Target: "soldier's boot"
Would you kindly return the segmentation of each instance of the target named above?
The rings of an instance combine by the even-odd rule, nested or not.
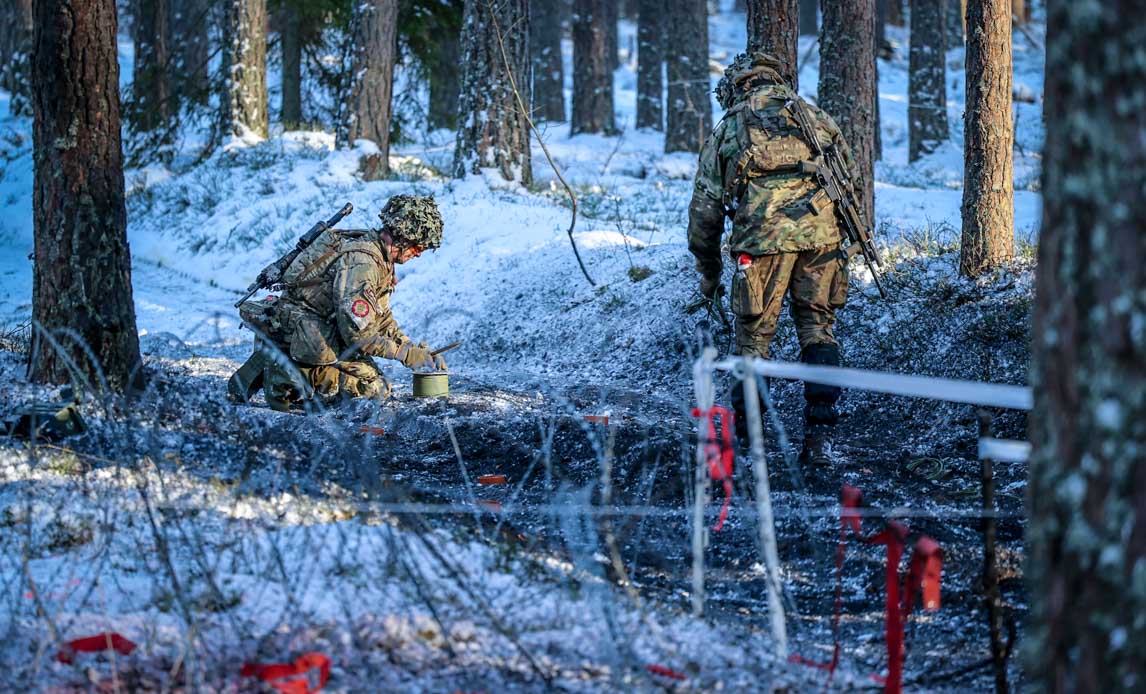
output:
[[[240,404],[247,403],[257,390],[262,387],[264,378],[265,356],[259,351],[255,351],[245,362],[230,378],[228,382],[228,396],[231,401]]]
[[[828,465],[839,460],[833,448],[833,432],[838,419],[836,404],[841,394],[840,387],[805,382],[805,430],[804,445],[799,459],[803,463],[814,465]],[[836,366],[840,365],[839,345],[828,343],[817,343],[806,346],[801,352],[801,361],[808,364]]]
[[[314,390],[310,383],[312,367],[295,364],[288,368],[269,360],[264,372],[263,390],[266,400],[271,409],[284,412],[303,408],[314,395]]]

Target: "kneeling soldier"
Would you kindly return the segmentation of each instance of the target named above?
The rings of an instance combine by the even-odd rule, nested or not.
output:
[[[398,195],[391,198],[379,216],[382,222],[381,229],[355,230],[327,229],[288,265],[282,277],[283,295],[278,300],[248,301],[240,309],[241,318],[257,332],[255,352],[230,379],[227,392],[235,402],[245,402],[262,386],[269,406],[277,410],[287,410],[317,397],[328,403],[337,397],[386,398],[391,386],[372,361],[372,357],[395,359],[413,370],[446,370],[445,359],[431,354],[425,343],[416,344],[401,331],[391,312],[388,300],[397,282],[394,266],[418,257],[423,251],[440,247],[443,223],[433,197]]]

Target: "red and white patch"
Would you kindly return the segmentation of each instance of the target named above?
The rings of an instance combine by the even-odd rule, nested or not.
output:
[[[364,299],[357,299],[352,304],[350,309],[352,314],[356,317],[361,318],[368,316],[370,314],[371,310],[370,304]]]

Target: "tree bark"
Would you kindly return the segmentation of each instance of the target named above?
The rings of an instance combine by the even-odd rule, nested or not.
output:
[[[1011,21],[1009,0],[969,0],[967,17],[966,80],[966,104],[964,134],[965,171],[962,210],[962,239],[960,257],[960,271],[964,276],[975,277],[1013,258],[1013,147]]]
[[[379,151],[365,158],[362,165],[364,180],[378,180],[389,176],[388,161],[394,65],[396,61],[398,0],[356,0],[353,9],[351,24],[352,55],[343,122],[337,139],[339,146],[353,146],[357,140],[368,140],[377,145]]]
[[[172,113],[172,98],[169,71],[168,37],[169,33],[167,0],[134,0],[134,55],[131,107],[128,113],[132,129],[137,132],[150,132],[167,125]]]
[[[1024,24],[1028,15],[1025,0],[1011,0],[1011,5],[1012,21],[1016,24]]]
[[[903,27],[905,23],[903,8],[903,0],[887,0],[887,23],[894,26]]]
[[[665,0],[640,0],[638,24],[638,63],[636,127],[664,131],[663,98],[663,76],[665,25]]]
[[[32,114],[31,77],[30,57],[32,46],[32,11],[31,0],[7,0],[0,9],[0,87],[10,92],[9,112],[13,116],[27,116]]]
[[[947,47],[952,48],[961,46],[965,43],[966,35],[966,18],[967,0],[948,0],[947,13]]]
[[[873,184],[875,128],[875,72],[874,41],[870,32],[874,22],[875,0],[834,0],[823,5],[820,47],[819,104],[837,123],[855,158],[861,181],[863,211],[868,221],[873,222],[874,203]],[[867,31],[857,31],[856,27],[867,27]]]
[[[212,6],[209,0],[169,0],[169,24],[172,39],[169,48],[172,66],[172,89],[178,98],[178,103],[192,102],[206,107],[210,101],[209,70],[210,52],[209,31],[213,18]]]
[[[528,185],[532,180],[530,153],[530,134],[525,116],[514,92],[514,84],[524,105],[531,104],[529,90],[529,16],[527,0],[466,0],[462,34],[462,73],[459,112],[459,127],[454,162],[454,175],[459,178],[469,173],[479,173],[482,168],[496,167],[505,180],[516,180]]]
[[[708,38],[707,9],[705,0],[667,0],[665,18],[671,18],[667,37],[666,58],[668,86],[665,152],[684,151],[698,153],[712,128],[711,90],[708,69]]]
[[[908,127],[909,131],[909,161],[914,162],[923,155],[931,153],[948,138],[948,128],[946,98],[946,0],[911,0]]]
[[[618,31],[619,13],[618,0],[601,0],[600,5],[604,10],[607,47],[607,59],[610,71],[615,70],[620,66],[619,55],[619,35]]]
[[[573,93],[571,134],[588,133],[614,133],[613,75],[608,36],[609,14],[605,7],[615,0],[575,0],[572,28],[573,42]]]
[[[220,98],[223,132],[239,136],[249,132],[262,137],[268,135],[269,121],[267,102],[266,62],[266,0],[226,0],[224,25],[223,74],[223,93]]]
[[[282,72],[281,77],[282,107],[280,117],[281,121],[287,129],[298,127],[302,120],[301,98],[302,62],[302,30],[300,13],[293,3],[285,2],[281,10],[281,30],[280,41],[282,53]]]
[[[799,0],[748,0],[747,7],[748,50],[762,49],[776,57],[782,64],[781,76],[795,90],[798,86],[798,20],[800,15]]]
[[[39,382],[66,383],[72,378],[66,362],[77,365],[80,377],[94,387],[103,378],[114,390],[143,383],[131,285],[130,251],[127,243],[117,57],[117,21],[115,0],[38,0],[35,4],[33,39],[34,149],[34,221],[33,318],[38,327],[29,365],[29,377]],[[40,330],[48,333],[59,346],[58,351]]]
[[[564,76],[561,43],[562,34],[560,5],[563,0],[532,0],[531,11],[534,32],[531,41],[533,56],[533,83],[534,111],[538,119],[553,122],[563,122],[565,118],[563,86]]]
[[[799,0],[799,33],[803,36],[814,36],[818,35],[818,13],[819,5],[818,0]]]
[[[1141,216],[1141,187],[1126,183],[1146,181],[1146,120],[1143,109],[1126,107],[1146,101],[1146,66],[1140,58],[1146,35],[1142,22],[1130,20],[1146,9],[1141,0],[1092,4],[1052,0],[1047,3],[1046,136],[1031,379],[1036,399],[1029,426],[1033,448],[1027,497],[1030,522],[1024,543],[1030,556],[1025,570],[1032,606],[1026,638],[1024,671],[1033,690],[1049,692],[1103,692],[1139,690],[1146,678],[1146,594],[1141,587],[1146,555],[1146,361],[1146,267],[1140,259],[1146,248]]]
[[[431,127],[454,129],[457,124],[461,51],[460,36],[460,29],[449,27],[443,27],[440,39],[441,60],[430,72],[429,79],[430,100],[429,105],[429,118]]]

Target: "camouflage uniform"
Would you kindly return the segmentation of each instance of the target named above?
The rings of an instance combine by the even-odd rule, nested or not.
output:
[[[800,170],[800,161],[813,160],[813,152],[793,117],[791,109],[806,108],[822,146],[836,145],[854,174],[854,160],[835,123],[827,114],[803,100],[779,78],[777,59],[761,52],[738,56],[716,90],[726,113],[702,149],[689,212],[689,246],[701,276],[702,291],[708,296],[719,290],[722,265],[721,244],[725,216],[732,218],[729,253],[736,266],[729,303],[736,318],[737,354],[767,357],[784,298],[787,293],[804,363],[839,365],[839,349],[833,330],[836,310],[845,304],[848,289],[847,256],[840,249],[842,239],[833,204],[811,174]],[[835,425],[839,389],[806,383],[806,423],[811,427]],[[738,388],[732,395],[743,423],[743,397]]]
[[[243,321],[257,331],[255,355],[232,377],[228,388],[233,399],[245,401],[261,383],[269,406],[283,411],[317,396],[327,402],[336,396],[386,398],[391,386],[372,361],[372,357],[396,359],[411,368],[445,369],[444,359],[431,356],[425,343],[416,344],[400,330],[388,303],[397,281],[386,233],[399,248],[413,245],[431,249],[440,246],[441,222],[433,198],[394,196],[381,215],[384,228],[376,230],[326,230],[286,268],[282,280],[284,294],[277,300],[247,301],[240,310]]]

